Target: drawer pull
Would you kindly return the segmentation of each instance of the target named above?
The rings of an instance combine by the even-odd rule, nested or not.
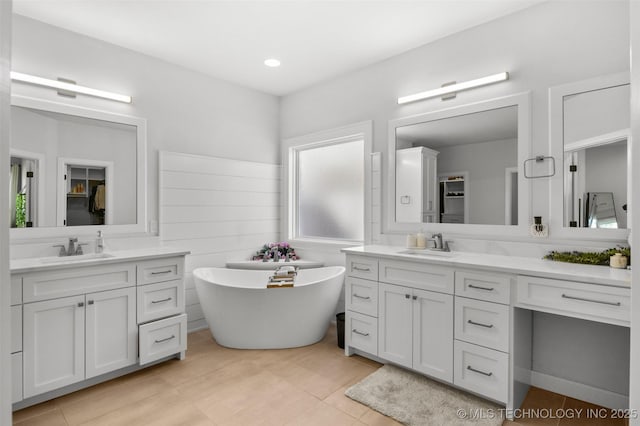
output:
[[[493,291],[494,289],[493,287],[489,288],[490,287],[476,286],[478,285],[469,284],[468,287],[470,288],[487,291]]]
[[[363,272],[371,272],[371,269],[367,267],[368,268],[362,268],[357,266],[353,266],[352,269],[355,270]]]
[[[169,298],[158,300],[152,300],[151,303],[153,304],[166,302],[172,300],[172,297],[167,297]]]
[[[76,305],[79,307],[83,307],[84,306],[84,302],[80,302]]]
[[[351,331],[357,334],[365,337],[369,336],[369,333],[365,333],[361,332],[356,329],[354,329]]]
[[[494,374],[491,372],[487,372],[489,373],[479,370],[478,370],[470,366],[467,366],[467,370],[468,370],[484,375],[488,377],[492,376]]]
[[[569,296],[565,294],[562,294],[562,298],[581,301],[596,303],[614,306],[621,306],[621,302],[612,302],[599,300],[584,298],[579,297]]]
[[[493,324],[489,324],[489,325],[472,321],[473,320],[470,320],[466,321],[470,324],[487,328],[493,328],[494,325]]]
[[[94,300],[90,300],[86,303],[88,303],[88,305],[93,305],[94,304]]]
[[[370,300],[372,298],[369,296],[362,296],[356,293],[354,293],[353,296],[360,299],[366,300]]]
[[[171,270],[165,270],[161,271],[157,271],[151,272],[151,275],[155,275],[171,273],[173,271]]]
[[[408,299],[410,299],[411,296],[409,294],[405,294],[405,298]]]
[[[155,343],[160,343],[168,341],[175,338],[175,335],[171,335],[170,337],[164,339],[156,340],[155,339]]]

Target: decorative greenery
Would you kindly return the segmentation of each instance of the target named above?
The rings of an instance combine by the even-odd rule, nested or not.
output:
[[[266,244],[259,250],[256,253],[252,258],[252,260],[272,259],[276,251],[278,252],[280,258],[286,258],[288,253],[290,260],[295,260],[299,258],[295,252],[294,248],[290,246],[287,242],[277,242],[275,243],[270,243]]]
[[[546,259],[565,262],[582,264],[601,265],[608,266],[609,264],[610,257],[616,253],[620,253],[628,258],[629,264],[630,264],[630,247],[618,247],[606,250],[602,252],[580,252],[576,251],[570,252],[564,252],[552,251],[543,257]]]
[[[15,210],[15,220],[17,228],[24,228],[26,225],[26,197],[24,193],[19,193],[16,195]]]

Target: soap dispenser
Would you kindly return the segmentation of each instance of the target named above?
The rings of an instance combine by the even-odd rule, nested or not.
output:
[[[98,253],[102,253],[104,250],[104,239],[102,231],[98,231],[98,235],[95,244],[95,252]]]

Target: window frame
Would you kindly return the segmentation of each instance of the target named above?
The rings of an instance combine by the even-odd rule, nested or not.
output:
[[[371,233],[369,224],[371,220],[371,166],[372,136],[372,120],[284,140],[282,144],[282,200],[282,239],[294,243],[299,246],[318,244],[343,247],[366,244],[371,241]],[[354,240],[314,237],[302,237],[298,235],[297,223],[298,213],[298,153],[310,149],[355,141],[356,140],[363,140],[363,166],[364,176],[363,197],[364,205],[362,221],[364,240]]]

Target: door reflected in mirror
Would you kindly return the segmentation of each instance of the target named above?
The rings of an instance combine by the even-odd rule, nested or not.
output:
[[[564,227],[609,228],[627,228],[626,206],[627,202],[627,172],[630,92],[628,83],[604,87],[593,87],[578,93],[567,94],[562,99],[564,156]]]
[[[13,105],[11,109],[12,134],[10,190],[11,196],[11,227],[39,227],[136,224],[138,203],[137,184],[138,175],[137,142],[138,128],[132,125]]]
[[[395,134],[396,162],[396,221],[404,223],[449,223],[495,225],[518,225],[518,187],[517,183],[518,139],[518,105],[512,105],[397,127]]]

